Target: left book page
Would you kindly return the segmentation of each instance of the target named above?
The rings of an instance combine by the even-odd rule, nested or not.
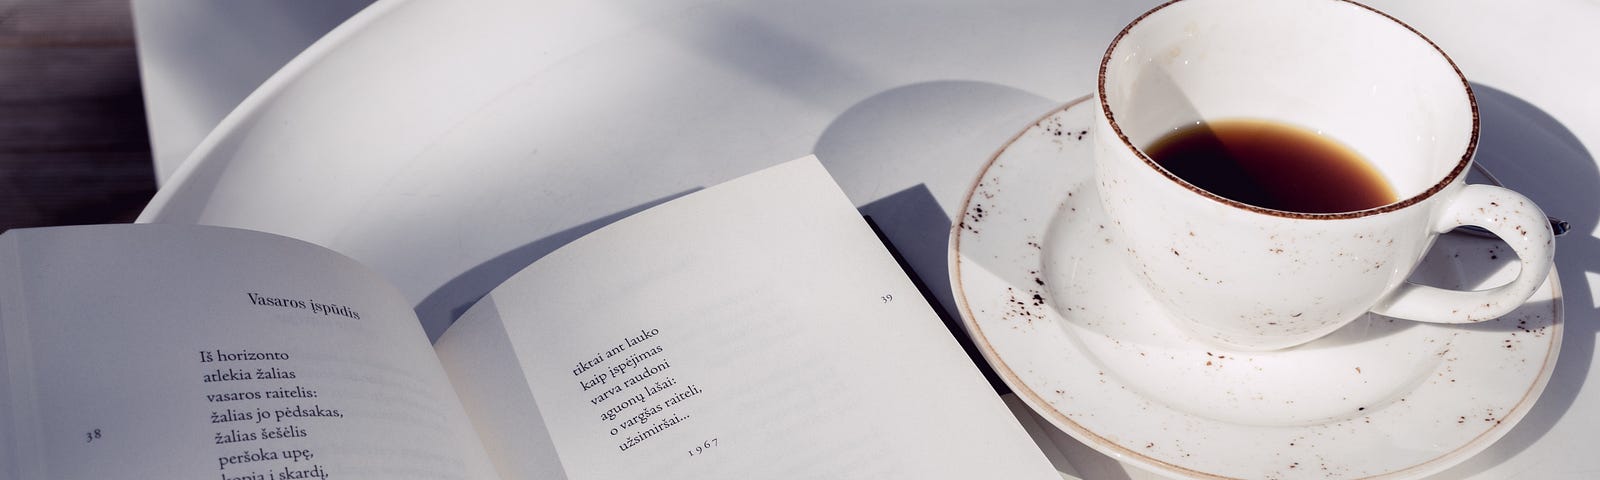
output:
[[[171,225],[109,225],[17,230],[0,235],[0,479],[68,478],[313,479],[484,479],[496,476],[407,301],[387,282],[353,260],[305,242],[267,234],[214,227]]]

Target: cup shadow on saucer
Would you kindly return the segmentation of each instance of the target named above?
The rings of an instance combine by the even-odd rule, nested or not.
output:
[[[1571,410],[1593,366],[1596,336],[1600,328],[1593,320],[1598,312],[1588,274],[1600,272],[1600,241],[1591,233],[1600,217],[1600,170],[1593,155],[1569,128],[1545,111],[1509,92],[1481,83],[1471,83],[1480,110],[1481,132],[1476,161],[1488,168],[1509,187],[1533,199],[1546,213],[1570,221],[1575,230],[1557,240],[1555,264],[1561,284],[1565,335],[1553,375],[1533,409],[1505,437],[1474,458],[1440,474],[1440,478],[1464,478],[1480,473],[1519,453],[1546,434]],[[1452,328],[1483,328],[1465,325]]]
[[[1539,399],[1525,417],[1502,438],[1474,457],[1439,474],[1439,478],[1466,478],[1482,472],[1513,457],[1549,432],[1572,408],[1591,371],[1600,326],[1591,320],[1599,313],[1588,274],[1600,271],[1600,241],[1591,233],[1600,216],[1600,172],[1594,158],[1572,131],[1545,111],[1508,92],[1474,82],[1481,121],[1480,142],[1475,161],[1493,171],[1506,186],[1531,198],[1549,214],[1572,222],[1575,231],[1558,239],[1556,263],[1564,332],[1554,372]],[[1442,238],[1428,261],[1450,263],[1454,271],[1419,272],[1411,281],[1449,288],[1482,287],[1505,281],[1489,281],[1497,274],[1503,277],[1515,270],[1515,257],[1500,241]],[[1336,348],[1391,336],[1415,327],[1419,324],[1369,314],[1336,332],[1298,349]],[[1447,330],[1504,331],[1519,328],[1514,323],[1488,322],[1480,324],[1431,326]],[[1550,300],[1535,300],[1521,308],[1531,311],[1549,311]],[[1476,255],[1481,258],[1449,260],[1443,256]]]

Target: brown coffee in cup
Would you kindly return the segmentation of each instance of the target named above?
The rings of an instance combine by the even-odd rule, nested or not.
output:
[[[1230,119],[1204,122],[1165,134],[1143,150],[1151,159],[1174,175],[1197,187],[1236,201],[1268,209],[1304,213],[1333,213],[1359,211],[1397,202],[1397,196],[1387,179],[1363,157],[1337,141],[1307,129],[1279,122],[1251,119]]]

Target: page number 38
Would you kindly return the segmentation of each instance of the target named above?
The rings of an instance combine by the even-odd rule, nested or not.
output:
[[[102,434],[100,429],[97,428],[90,431],[86,432],[86,443],[91,443],[98,439],[102,438]]]

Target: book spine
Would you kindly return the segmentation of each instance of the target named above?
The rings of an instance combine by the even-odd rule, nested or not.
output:
[[[29,339],[27,312],[21,276],[21,259],[18,253],[18,234],[0,235],[0,480],[16,480],[38,478],[50,478],[44,470],[42,445],[35,385],[35,376]]]

